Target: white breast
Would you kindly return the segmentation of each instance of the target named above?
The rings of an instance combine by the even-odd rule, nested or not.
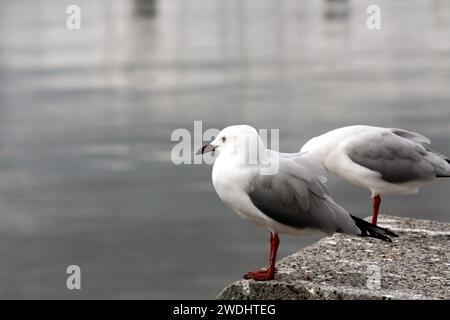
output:
[[[212,179],[215,190],[222,201],[241,217],[262,226],[266,225],[267,218],[254,206],[249,197],[247,192],[250,187],[250,182],[254,173],[253,171],[248,169],[244,170],[241,165],[229,158],[219,156],[215,161],[212,172]]]

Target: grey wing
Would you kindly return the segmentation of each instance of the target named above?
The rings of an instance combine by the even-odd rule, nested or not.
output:
[[[278,173],[274,175],[263,175],[259,176],[252,182],[249,196],[253,204],[263,213],[279,223],[300,229],[309,228],[316,229],[329,234],[336,232],[341,232],[359,235],[360,231],[356,226],[350,215],[341,207],[334,202],[328,194],[327,188],[321,180],[308,168],[312,164],[307,160],[295,160],[287,158],[280,160],[280,165]]]
[[[439,175],[450,171],[450,166],[442,156],[426,149],[426,145],[430,142],[427,138],[419,134],[399,129],[393,129],[367,138],[358,139],[354,142],[350,144],[347,150],[347,154],[352,161],[362,166],[379,173],[384,181],[394,183],[402,183],[416,181],[427,181]]]
[[[402,129],[397,128],[393,128],[392,131],[395,135],[405,138],[418,143],[425,146],[425,145],[429,145],[431,143],[430,139],[418,133]]]

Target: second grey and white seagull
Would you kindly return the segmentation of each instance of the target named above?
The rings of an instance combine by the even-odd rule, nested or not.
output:
[[[273,279],[275,275],[275,263],[279,240],[278,234],[282,233],[300,236],[306,234],[319,232],[327,234],[332,234],[337,232],[364,237],[372,237],[387,241],[391,241],[388,236],[396,236],[392,231],[378,227],[351,215],[343,208],[333,201],[328,192],[324,178],[325,169],[317,162],[306,157],[300,153],[290,154],[280,153],[267,149],[255,129],[246,125],[229,126],[222,130],[212,142],[201,147],[197,153],[220,152],[214,163],[212,175],[213,185],[221,200],[240,216],[260,226],[268,229],[270,233],[270,245],[269,268],[247,273],[244,278],[263,281]]]
[[[401,129],[361,125],[354,125],[335,129],[310,140],[300,149],[310,158],[318,161],[329,171],[353,184],[367,188],[371,191],[373,200],[373,214],[372,223],[376,225],[381,199],[381,194],[416,194],[422,185],[443,177],[450,177],[450,159],[436,152],[429,149],[430,140],[421,134]]]

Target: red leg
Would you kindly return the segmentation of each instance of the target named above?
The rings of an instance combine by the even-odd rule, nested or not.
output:
[[[270,248],[269,265],[268,269],[265,269],[257,271],[247,273],[244,277],[246,279],[253,279],[258,281],[273,280],[275,275],[276,270],[275,266],[278,247],[280,242],[279,237],[277,233],[271,233],[270,242],[271,247]]]
[[[373,197],[373,213],[372,224],[377,225],[378,213],[380,206],[381,202],[381,198],[380,195],[375,195],[377,196]]]

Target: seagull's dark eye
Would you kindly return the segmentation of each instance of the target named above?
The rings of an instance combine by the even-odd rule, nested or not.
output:
[[[221,139],[224,144],[226,141],[226,137],[224,137],[226,136],[222,137],[222,139]]]

